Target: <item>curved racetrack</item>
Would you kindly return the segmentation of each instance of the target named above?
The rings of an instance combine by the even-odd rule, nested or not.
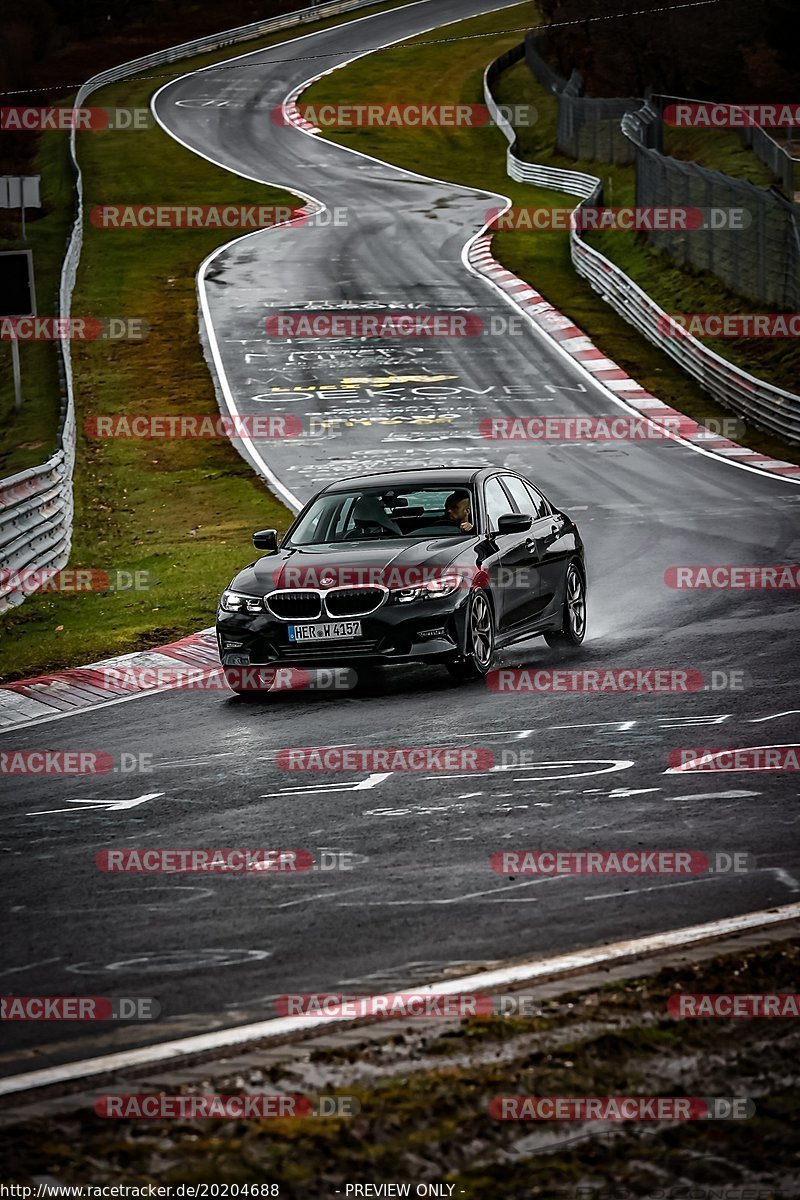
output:
[[[674,591],[663,582],[667,567],[684,564],[779,564],[797,561],[799,487],[701,454],[678,442],[540,444],[486,442],[478,424],[488,414],[571,415],[615,412],[613,402],[531,328],[519,337],[470,338],[423,344],[282,343],[264,336],[264,317],[286,308],[418,306],[425,311],[469,307],[485,320],[510,311],[497,291],[463,265],[462,251],[498,197],[416,177],[271,121],[270,114],[310,74],[378,46],[450,21],[503,7],[485,0],[426,0],[240,58],[235,69],[201,71],[169,83],[154,101],[158,119],[182,143],[231,171],[293,189],[348,212],[347,226],[286,227],[238,239],[207,264],[202,285],[224,383],[238,411],[332,421],[333,436],[254,446],[286,492],[303,502],[324,481],[369,469],[440,462],[501,462],[534,476],[554,502],[577,517],[586,541],[590,576],[590,638],[569,667],[660,667],[743,673],[743,687],[676,695],[498,694],[481,685],[455,686],[439,671],[400,670],[375,695],[297,696],[251,705],[211,693],[176,690],[2,736],[2,747],[119,750],[153,755],[148,776],[16,782],[4,802],[9,904],[4,983],[17,994],[155,995],[164,1013],[157,1025],[94,1032],[55,1023],[14,1029],[15,1053],[5,1026],[2,1073],[272,1014],[271,999],[284,991],[400,988],[475,966],[598,944],[791,902],[798,895],[796,776],[788,772],[665,774],[675,748],[783,745],[797,739],[792,667],[800,623],[792,591]],[[756,858],[748,874],[666,878],[508,879],[491,873],[487,859],[495,849],[516,848],[689,848],[748,852]],[[95,853],[113,847],[281,846],[352,851],[354,870],[292,877],[108,876],[95,869]],[[272,761],[279,747],[344,744],[360,746],[482,746],[502,755],[527,750],[525,765],[470,777],[286,775]],[[538,640],[504,657],[505,664],[568,665]],[[95,804],[145,796],[152,798],[126,810]],[[209,581],[209,620],[216,593],[228,580]]]

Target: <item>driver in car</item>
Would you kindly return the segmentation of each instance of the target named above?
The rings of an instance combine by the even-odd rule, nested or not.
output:
[[[457,525],[461,532],[470,533],[474,531],[474,525],[470,522],[471,510],[469,493],[464,490],[455,490],[447,499],[445,503],[445,519],[448,524]]]

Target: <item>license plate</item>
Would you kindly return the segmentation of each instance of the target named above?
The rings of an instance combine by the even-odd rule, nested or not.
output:
[[[362,635],[361,621],[340,621],[309,625],[289,625],[288,629],[289,641],[294,642],[356,638]]]

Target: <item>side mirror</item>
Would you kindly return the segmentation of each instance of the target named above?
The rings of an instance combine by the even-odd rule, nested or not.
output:
[[[268,529],[254,533],[252,541],[255,548],[259,550],[270,552],[274,552],[278,550],[278,544],[277,531],[274,529]]]
[[[526,531],[531,527],[533,519],[530,515],[514,513],[508,513],[499,517],[497,533],[502,534],[520,533]]]

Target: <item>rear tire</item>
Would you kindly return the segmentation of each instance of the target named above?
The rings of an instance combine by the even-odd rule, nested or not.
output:
[[[472,594],[466,619],[465,644],[465,654],[449,661],[445,664],[450,676],[461,682],[483,679],[490,671],[493,657],[495,636],[494,621],[491,605],[486,592],[477,588]]]
[[[577,647],[584,641],[586,630],[586,586],[584,576],[577,562],[573,560],[569,565],[567,572],[565,595],[562,617],[562,625],[560,629],[546,632],[543,636],[550,647],[563,649]]]

